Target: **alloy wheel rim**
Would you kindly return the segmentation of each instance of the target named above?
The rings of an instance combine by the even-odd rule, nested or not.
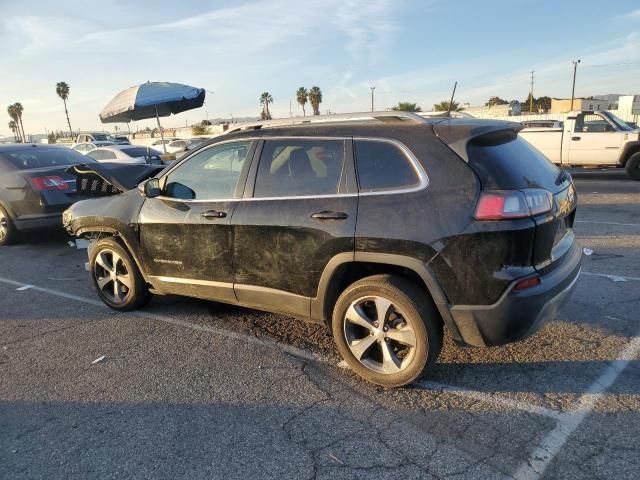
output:
[[[97,255],[95,259],[94,276],[99,289],[105,297],[115,304],[121,304],[126,302],[130,294],[132,279],[125,263],[121,256],[116,252],[110,249],[103,249]]]
[[[8,233],[8,221],[3,212],[1,210],[0,212],[0,241],[4,240],[7,237]]]
[[[380,296],[367,296],[358,299],[351,303],[345,314],[343,322],[344,336],[348,347],[355,358],[365,367],[375,372],[389,375],[400,373],[410,365],[414,357],[417,343],[415,332],[399,307],[389,300]]]

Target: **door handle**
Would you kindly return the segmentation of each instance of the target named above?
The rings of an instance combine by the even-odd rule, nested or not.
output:
[[[204,218],[209,219],[225,218],[227,215],[227,213],[223,211],[211,210],[209,211],[204,212],[200,215]]]
[[[577,141],[581,140],[581,137],[577,136],[572,136],[571,139],[573,141]]]
[[[348,214],[343,212],[325,211],[321,211],[311,215],[311,218],[321,220],[343,220],[348,218]]]

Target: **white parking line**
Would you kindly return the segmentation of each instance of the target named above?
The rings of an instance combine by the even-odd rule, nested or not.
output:
[[[617,275],[599,273],[582,271],[580,275],[592,276],[597,277],[606,278],[615,282],[628,281],[640,281],[640,277],[636,277]]]
[[[322,356],[310,353],[292,346],[268,339],[262,339],[249,335],[225,330],[205,325],[199,325],[171,317],[146,311],[134,311],[130,312],[119,312],[119,314],[133,316],[158,321],[199,331],[207,332],[220,336],[253,344],[259,346],[281,350],[300,359],[322,363],[329,363],[330,359]],[[437,390],[482,401],[488,404],[506,407],[559,420],[565,419],[566,414],[533,404],[512,399],[497,397],[487,393],[435,382],[424,381],[416,383],[419,386],[431,390]],[[21,288],[28,286],[32,290],[72,300],[102,308],[111,312],[101,301],[71,294],[56,290],[41,287],[0,277],[0,282]]]
[[[431,390],[437,390],[481,401],[495,406],[511,408],[542,416],[545,416],[558,420],[563,417],[561,412],[550,409],[518,400],[494,396],[488,393],[468,389],[429,381],[418,382],[417,385]]]
[[[176,325],[198,331],[203,331],[228,338],[245,342],[269,348],[276,348],[301,359],[325,363],[329,360],[322,357],[294,347],[271,340],[265,339],[259,339],[253,336],[235,332],[228,331],[205,325],[201,325],[195,324],[175,318],[146,311],[141,311],[123,312],[118,312],[124,315],[129,315]],[[0,277],[0,283],[4,283],[10,285],[20,287],[28,287],[32,290],[80,302],[108,310],[108,307],[101,301],[70,294],[56,290],[41,287]]]
[[[634,223],[629,223],[607,222],[600,221],[580,220],[576,220],[575,223],[582,223],[599,224],[603,225],[620,226],[627,226],[640,227],[640,224]]]
[[[516,480],[535,480],[540,478],[550,464],[566,443],[573,432],[579,427],[594,408],[598,401],[602,399],[606,390],[611,386],[623,371],[640,353],[640,335],[633,338],[620,355],[622,359],[612,361],[604,371],[589,388],[587,392],[581,396],[575,408],[568,412],[562,414],[555,428],[546,435],[535,449],[527,462],[521,465],[514,475]]]

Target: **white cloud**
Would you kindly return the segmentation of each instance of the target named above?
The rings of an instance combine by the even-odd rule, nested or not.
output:
[[[640,9],[636,9],[636,10],[630,12],[626,14],[620,16],[620,18],[631,19],[640,19]]]

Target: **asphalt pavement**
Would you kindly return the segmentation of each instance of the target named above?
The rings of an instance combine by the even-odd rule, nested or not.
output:
[[[21,244],[0,249],[0,479],[322,479],[326,478],[427,479],[524,479],[640,479],[640,235],[640,185],[617,172],[574,172],[579,196],[575,235],[591,254],[584,259],[583,271],[571,302],[536,335],[521,343],[492,349],[459,348],[447,337],[439,361],[419,383],[403,389],[385,390],[362,381],[340,363],[328,329],[276,315],[221,304],[176,297],[157,297],[142,311],[124,314],[112,312],[100,303],[91,288],[84,267],[87,252],[71,246],[63,232],[47,232],[29,236]]]

